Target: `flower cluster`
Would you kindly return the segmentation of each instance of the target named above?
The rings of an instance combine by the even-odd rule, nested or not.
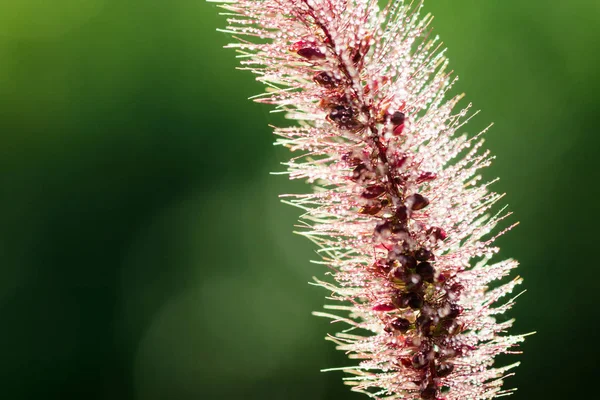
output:
[[[257,79],[267,85],[267,91],[255,100],[273,105],[298,122],[296,126],[275,128],[278,143],[302,154],[286,163],[291,177],[305,179],[315,185],[314,193],[288,196],[286,201],[307,211],[302,217],[302,234],[316,243],[333,280],[316,282],[332,292],[330,299],[339,302],[316,314],[347,323],[349,328],[328,337],[358,362],[355,366],[340,368],[352,375],[345,380],[355,390],[380,399],[487,399],[511,392],[500,388],[510,366],[493,367],[494,356],[512,352],[524,336],[504,334],[513,322],[494,318],[511,307],[513,300],[498,302],[520,282],[520,277],[488,289],[488,284],[505,276],[518,264],[513,260],[491,263],[491,256],[499,250],[493,244],[492,230],[507,214],[490,214],[491,207],[502,197],[483,184],[477,172],[493,159],[482,147],[482,138],[455,134],[466,121],[469,107],[453,112],[461,97],[446,95],[454,82],[438,38],[431,35],[431,16],[420,16],[421,6],[393,0],[380,9],[377,0],[236,0],[223,2],[229,25],[225,31],[234,34],[238,42],[229,46],[238,50],[243,66],[258,75]]]

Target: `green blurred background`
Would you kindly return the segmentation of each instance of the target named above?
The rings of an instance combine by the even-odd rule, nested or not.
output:
[[[319,373],[320,368],[346,365],[347,359],[322,338],[336,328],[309,314],[323,305],[325,292],[306,284],[324,269],[307,261],[315,257],[311,243],[290,232],[299,212],[278,202],[278,193],[307,191],[308,187],[268,173],[280,170],[289,153],[271,145],[273,138],[267,124],[282,120],[246,98],[262,91],[249,73],[237,71],[233,51],[221,49],[230,39],[214,30],[225,25],[215,6],[200,0],[0,0],[0,399],[303,399],[362,399],[341,384],[341,373]],[[503,256],[519,258],[527,291],[511,314],[518,319],[514,332],[539,331],[523,347],[522,365],[507,385],[520,387],[514,399],[594,399],[598,355],[597,260],[593,258],[598,228],[598,95],[600,87],[600,3],[596,0],[429,1],[426,8],[436,15],[435,28],[448,46],[453,68],[462,77],[458,85],[483,112],[466,130],[472,133],[494,120],[487,144],[499,158],[486,176],[503,178],[494,188],[502,192],[521,225],[500,240]]]

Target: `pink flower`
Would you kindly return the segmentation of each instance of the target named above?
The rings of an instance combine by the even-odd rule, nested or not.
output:
[[[504,277],[518,264],[513,260],[490,263],[491,256],[499,250],[493,246],[493,229],[507,214],[490,214],[492,206],[503,196],[489,191],[489,183],[482,183],[477,171],[490,164],[492,157],[482,147],[480,135],[470,138],[456,133],[466,121],[468,108],[453,112],[462,95],[447,99],[447,92],[456,80],[447,69],[448,63],[437,37],[431,36],[431,16],[420,17],[420,8],[394,0],[381,10],[376,0],[240,0],[223,3],[229,17],[227,31],[239,40],[229,46],[238,50],[243,65],[268,87],[256,101],[274,104],[298,125],[276,128],[277,143],[302,153],[287,164],[291,179],[304,178],[315,185],[314,193],[288,196],[290,203],[305,210],[302,234],[318,244],[323,263],[329,267],[332,282],[317,280],[317,284],[329,290],[336,305],[325,306],[331,312],[315,314],[347,323],[350,327],[328,338],[358,363],[342,369],[352,375],[345,380],[353,389],[379,399],[489,399],[509,392],[500,388],[508,370],[515,366],[493,367],[494,356],[512,352],[523,336],[505,334],[513,320],[499,322],[494,317],[510,308],[514,300],[499,301],[521,282],[520,277],[489,290],[489,283]]]

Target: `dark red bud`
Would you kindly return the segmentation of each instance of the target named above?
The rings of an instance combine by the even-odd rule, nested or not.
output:
[[[376,225],[375,229],[375,233],[381,235],[389,235],[391,232],[391,222],[389,221],[385,221]]]
[[[333,108],[329,114],[329,119],[343,129],[350,129],[358,127],[360,125],[359,122],[354,119],[355,114],[355,110],[351,106],[347,105],[338,105]]]
[[[376,270],[386,274],[390,272],[391,268],[391,267],[387,260],[381,259],[379,260],[378,260],[373,264],[372,268]]]
[[[461,328],[461,327],[458,323],[451,319],[447,319],[442,322],[442,327],[445,332],[450,335],[454,335],[460,332]]]
[[[403,156],[395,160],[392,165],[393,165],[394,168],[399,169],[405,164],[409,157]]]
[[[404,234],[408,235],[408,233],[406,229],[406,224],[402,223],[394,222],[391,225],[391,232],[396,235],[399,236],[401,235],[399,234]]]
[[[451,358],[456,356],[458,352],[454,349],[449,347],[441,347],[437,352],[438,356],[442,359],[446,359]]]
[[[391,270],[391,277],[396,280],[399,281],[404,281],[406,277],[406,274],[403,268],[401,267],[397,267]]]
[[[453,372],[454,368],[454,365],[450,363],[446,362],[443,362],[438,364],[435,368],[436,374],[439,377],[445,377],[449,375]]]
[[[378,197],[379,197],[385,193],[385,187],[382,185],[369,185],[362,194],[362,197],[366,199],[374,199]]]
[[[421,277],[425,282],[433,283],[434,280],[435,270],[432,265],[428,262],[420,262],[416,267],[416,271]]]
[[[391,260],[398,260],[400,264],[402,264],[406,265],[407,262],[404,257],[405,257],[406,250],[401,245],[397,244],[398,245],[394,245],[392,249],[388,251],[388,259]]]
[[[455,319],[456,318],[462,313],[463,309],[463,308],[455,304],[451,304],[450,306],[450,310],[447,316],[447,318]]]
[[[423,300],[422,296],[416,293],[412,292],[403,295],[401,300],[401,304],[405,304],[409,307],[413,309],[420,309],[423,305]]]
[[[399,332],[403,333],[407,332],[410,327],[410,321],[404,318],[397,318],[390,323],[390,327]]]
[[[324,59],[326,58],[325,54],[322,53],[319,49],[312,47],[305,47],[298,50],[297,54],[309,60]]]
[[[359,50],[356,50],[353,55],[352,60],[354,64],[357,64],[362,58],[362,56]]]
[[[347,163],[351,166],[355,166],[362,163],[362,159],[359,157],[355,156],[353,152],[350,152],[345,154],[341,157],[342,161],[346,162]]]
[[[454,283],[450,288],[451,291],[454,292],[459,295],[462,291],[463,289],[464,291],[464,287],[462,284],[458,283]]]
[[[413,194],[406,199],[406,204],[413,210],[420,210],[424,208],[429,205],[429,200],[425,197],[419,194]]]
[[[433,383],[429,383],[426,387],[421,390],[421,399],[426,400],[432,400],[436,399],[438,390],[436,384],[432,382]]]
[[[400,362],[404,367],[408,368],[413,366],[412,365],[411,359],[407,358],[402,358],[401,360],[400,358]]]
[[[395,212],[396,217],[400,222],[404,222],[408,219],[409,213],[407,207],[403,206],[399,206],[396,210],[396,214]]]
[[[374,178],[375,174],[369,170],[367,166],[366,165],[361,163],[362,164],[357,165],[353,171],[352,172],[351,179],[354,181],[359,182],[363,182],[368,181]]]
[[[422,287],[423,283],[423,279],[420,275],[415,273],[411,273],[406,276],[405,281],[405,282],[407,289],[412,290],[417,290]],[[416,307],[419,308],[421,307]]]
[[[382,207],[380,203],[376,203],[376,204],[364,206],[359,210],[359,213],[369,215],[375,215],[381,211]]]
[[[374,150],[373,154],[375,154],[379,153],[383,154],[387,153],[387,146],[383,143],[382,142],[380,148],[378,145],[378,150],[376,153]]]
[[[437,310],[437,314],[439,317],[444,318],[448,316],[451,312],[451,306],[453,306],[449,303],[444,303],[446,304],[442,304]]]
[[[411,256],[405,255],[401,255],[396,258],[396,260],[406,269],[412,269],[416,267],[417,263],[415,258]]]
[[[447,234],[442,228],[436,227],[432,227],[427,230],[428,234],[432,236],[437,240],[444,240],[447,238]]]
[[[367,41],[363,41],[361,47],[361,52],[362,54],[366,54],[368,53],[370,48],[371,48],[371,44]]]
[[[397,111],[390,116],[390,122],[394,125],[400,125],[404,123],[405,119],[405,115],[403,112]]]
[[[417,369],[422,369],[426,367],[429,363],[429,361],[427,355],[421,352],[417,352],[419,353],[414,354],[412,358],[411,359],[412,366]]]
[[[417,184],[434,180],[438,177],[437,176],[435,173],[429,172],[424,172],[420,174],[420,176],[416,179]]]
[[[396,307],[401,308],[407,308],[408,306],[408,302],[409,298],[405,294],[401,292],[396,292],[392,297],[392,302]]]
[[[372,309],[374,311],[378,311],[383,312],[395,310],[396,308],[397,307],[392,304],[377,304],[379,305],[375,305]]]
[[[330,89],[336,88],[339,84],[339,80],[334,77],[333,75],[325,71],[324,71],[317,73],[313,78],[314,81],[321,86]]]
[[[415,257],[418,261],[422,261],[433,260],[434,258],[433,253],[427,249],[421,248],[415,252]]]

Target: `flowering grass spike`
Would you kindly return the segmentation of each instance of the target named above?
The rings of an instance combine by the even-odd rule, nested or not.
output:
[[[259,75],[257,79],[267,85],[267,91],[255,100],[273,105],[299,123],[295,126],[274,128],[278,143],[302,154],[287,163],[290,176],[307,180],[316,186],[312,194],[286,196],[288,202],[307,211],[302,217],[302,234],[318,244],[323,263],[330,267],[331,282],[316,281],[332,293],[329,299],[338,302],[315,314],[348,324],[348,328],[327,338],[357,362],[354,366],[339,368],[351,375],[345,379],[352,389],[379,399],[488,399],[512,392],[501,387],[508,370],[515,366],[494,367],[494,356],[513,352],[523,336],[505,334],[514,321],[494,318],[511,307],[514,299],[499,301],[521,282],[520,277],[488,289],[489,283],[504,277],[518,264],[513,260],[491,263],[495,248],[493,229],[507,214],[490,214],[492,206],[503,196],[489,191],[489,183],[482,183],[477,171],[489,165],[492,158],[482,147],[481,134],[471,138],[456,133],[466,121],[469,108],[453,111],[462,96],[449,97],[447,93],[454,82],[438,38],[431,35],[431,16],[420,16],[421,5],[394,0],[381,8],[376,0],[222,0],[229,26],[225,31],[234,35],[238,42],[229,46],[238,50],[244,67]]]

